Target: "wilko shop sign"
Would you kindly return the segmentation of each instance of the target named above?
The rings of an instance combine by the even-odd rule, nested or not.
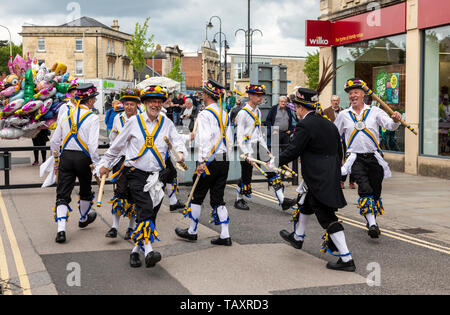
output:
[[[326,21],[306,20],[306,46],[331,46],[333,41],[332,32],[332,24],[330,21]]]
[[[306,46],[336,46],[383,37],[406,32],[406,1],[399,4],[387,7],[381,9],[373,5],[368,5],[368,12],[341,20],[335,22],[325,21],[306,21]]]

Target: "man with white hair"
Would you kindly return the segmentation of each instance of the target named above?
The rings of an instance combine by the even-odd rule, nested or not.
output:
[[[274,138],[278,136],[279,138],[279,142],[280,152],[288,145],[290,141],[290,137],[294,130],[293,123],[293,114],[287,106],[288,102],[288,98],[285,96],[280,96],[278,105],[272,107],[268,114],[266,120],[266,124],[268,128],[268,132],[271,136],[271,142],[273,142]],[[271,128],[276,127],[278,128]]]

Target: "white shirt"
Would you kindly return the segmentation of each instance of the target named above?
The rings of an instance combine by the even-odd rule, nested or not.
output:
[[[340,135],[345,134],[345,139],[347,146],[350,138],[355,128],[355,124],[350,115],[349,112],[353,112],[359,121],[362,119],[363,114],[366,109],[371,109],[365,121],[366,128],[371,132],[378,142],[380,141],[379,134],[379,128],[380,126],[388,130],[393,131],[397,129],[400,125],[401,122],[395,123],[389,115],[381,109],[377,107],[364,104],[364,107],[359,116],[351,107],[342,111],[341,112],[334,122],[338,129]],[[352,153],[372,153],[377,152],[377,146],[371,141],[367,135],[360,131],[356,136],[347,152]]]
[[[112,143],[117,136],[118,136],[125,126],[126,123],[129,119],[124,111],[114,117],[113,126],[109,136],[110,142]]]
[[[60,109],[58,116],[57,126],[50,141],[50,145],[52,152],[56,151],[59,152],[64,140],[71,131],[71,127],[68,118],[71,112],[73,112],[72,118],[72,122],[76,123],[79,110],[81,118],[85,113],[90,112],[88,108],[81,104],[76,110],[73,106],[69,112],[69,105],[65,106],[63,105]],[[85,120],[77,131],[77,134],[81,140],[87,147],[89,153],[93,163],[97,164],[99,160],[98,150],[99,128],[99,120],[98,116],[92,113]],[[73,137],[68,142],[64,150],[70,150],[83,151]]]
[[[245,108],[252,112],[253,116],[259,117],[259,123],[261,123],[262,116],[259,108],[256,106],[254,110],[248,103],[238,112],[236,119],[237,128],[236,132],[238,145],[242,153],[252,155],[253,151],[252,145],[258,142],[269,152],[266,140],[263,136],[261,129],[261,127],[254,128],[255,120],[243,109]],[[250,137],[251,138],[246,141],[246,137]]]
[[[102,158],[100,165],[104,166],[109,169],[111,169],[118,156],[124,153],[126,157],[125,164],[126,167],[134,167],[146,172],[158,172],[162,170],[160,164],[153,154],[149,151],[138,159],[132,162],[131,159],[136,158],[141,150],[145,143],[145,139],[140,128],[137,115],[130,118],[127,122],[125,126],[116,138]],[[165,117],[160,131],[156,139],[154,139],[154,145],[159,153],[164,163],[167,151],[169,150],[167,143],[163,140],[166,136],[172,144],[175,151],[183,153],[186,158],[187,152],[181,138],[175,128],[173,122]],[[151,121],[146,112],[142,114],[147,130],[151,135],[158,121],[162,120],[162,114],[156,119]]]
[[[200,112],[197,119],[198,121],[198,127],[196,137],[196,143],[198,143],[198,161],[201,162],[209,160],[211,152],[214,147],[222,137],[222,133],[218,121],[211,112],[206,110],[207,109],[213,109],[220,118],[220,113],[222,110],[222,121],[223,125],[226,129],[226,134],[228,142],[228,149],[222,141],[221,141],[216,151],[216,154],[221,154],[226,153],[230,156],[233,145],[233,135],[230,121],[229,121],[227,112],[225,111],[215,103],[208,106],[204,110]],[[227,127],[226,123],[227,119],[229,123]]]

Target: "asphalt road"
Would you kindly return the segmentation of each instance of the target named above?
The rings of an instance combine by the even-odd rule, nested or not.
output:
[[[172,230],[165,231],[161,238],[174,240],[168,244],[155,244],[154,248],[161,252],[163,259],[155,268],[148,269],[144,268],[133,269],[129,267],[128,262],[131,245],[119,238],[115,242],[108,241],[109,250],[97,250],[64,252],[64,247],[57,253],[41,254],[42,261],[58,294],[166,294],[197,294],[201,292],[188,288],[188,280],[202,282],[208,273],[202,274],[202,270],[218,266],[210,266],[215,261],[208,261],[208,251],[221,251],[229,251],[229,248],[217,248],[210,244],[210,238],[221,231],[219,227],[209,224],[209,207],[203,206],[200,224],[216,232],[210,233],[204,239],[200,228],[198,243],[186,242],[177,238]],[[296,288],[294,282],[290,289],[273,287],[268,293],[284,295],[293,294],[450,294],[448,266],[449,260],[448,254],[412,244],[399,237],[395,238],[382,234],[378,240],[370,239],[365,229],[344,223],[347,242],[357,267],[356,275],[361,277],[352,283],[335,285],[332,280],[328,285],[327,279],[322,279],[319,285],[312,276],[310,285],[301,284]],[[320,252],[322,230],[315,219],[310,220],[303,249],[289,251],[289,259],[315,259],[314,263],[296,264],[286,260],[286,266],[277,253],[277,248],[291,248],[279,237],[279,231],[283,229],[292,230],[291,211],[284,212],[272,201],[273,195],[271,191],[258,191],[249,201],[251,211],[242,211],[234,208],[235,189],[230,185],[226,191],[226,200],[231,220],[230,233],[234,243],[232,247],[248,246],[250,252],[258,248],[274,248],[274,252],[266,249],[259,260],[267,264],[265,276],[277,276],[281,284],[284,280],[283,276],[289,277],[290,269],[294,268],[300,283],[300,278],[312,273],[317,278],[326,277],[320,273],[326,272],[325,265],[327,261],[334,261],[338,258]],[[67,267],[74,262],[82,269],[81,286],[68,286],[68,278],[70,271]],[[106,233],[110,219],[108,211],[103,211],[95,223],[96,233]],[[177,226],[186,227],[189,222],[178,213],[165,214],[178,217]],[[185,186],[180,193],[180,199],[184,201],[189,191]],[[353,276],[348,273],[333,271],[343,279]],[[239,278],[246,279],[246,270],[240,270]],[[237,260],[247,257],[238,251],[235,255]],[[201,273],[192,278],[185,278],[187,273]],[[120,244],[125,249],[114,249],[115,244]],[[222,293],[211,288],[210,294]],[[368,285],[367,279],[375,281],[374,285]],[[174,272],[175,266],[185,266]],[[209,206],[209,198],[203,204]],[[260,294],[255,287],[254,294]],[[183,262],[173,262],[182,258]]]

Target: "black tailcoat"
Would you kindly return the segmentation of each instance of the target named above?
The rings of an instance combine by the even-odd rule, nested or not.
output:
[[[290,162],[299,157],[301,162],[301,172],[310,193],[319,201],[325,205],[332,208],[343,208],[347,204],[340,185],[341,173],[342,150],[340,137],[337,127],[330,121],[313,112],[308,114],[297,124],[295,133],[293,139],[287,148],[280,154],[279,165],[285,165]]]

